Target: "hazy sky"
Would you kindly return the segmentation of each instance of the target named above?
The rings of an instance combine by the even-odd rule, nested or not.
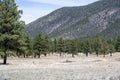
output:
[[[16,0],[18,6],[20,10],[23,10],[23,14],[21,19],[25,21],[26,23],[27,24],[37,19],[38,18],[39,18],[46,15],[55,10],[62,7],[67,6],[80,6],[95,2],[95,1],[99,1],[97,0]]]

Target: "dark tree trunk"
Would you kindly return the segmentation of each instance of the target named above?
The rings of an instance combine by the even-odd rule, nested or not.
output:
[[[3,60],[3,64],[7,64],[7,51],[5,50],[4,54],[5,52],[5,54],[3,58],[5,58]]]
[[[96,52],[97,58],[98,56],[98,52]]]
[[[72,54],[73,59],[75,57],[73,53]]]
[[[86,57],[88,57],[88,52],[86,52]]]
[[[26,58],[26,54],[24,54],[24,58]]]
[[[47,55],[48,54],[44,54],[45,58]]]
[[[110,56],[112,56],[112,53],[110,51]]]
[[[5,41],[5,46],[3,59],[3,64],[7,64],[7,41]]]
[[[40,58],[40,56],[42,55],[38,54],[38,58]]]
[[[105,53],[104,51],[103,57],[105,57]]]

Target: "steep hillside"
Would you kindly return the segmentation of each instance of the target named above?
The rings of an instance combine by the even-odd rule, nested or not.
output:
[[[43,17],[38,19],[35,21],[27,25],[26,24],[25,31],[29,34],[30,38],[34,38],[38,33],[42,32],[43,34],[47,34],[52,38],[56,38],[63,37],[66,39],[83,38],[89,37],[93,37],[99,34],[105,37],[112,37],[120,34],[120,27],[119,23],[120,19],[120,0],[101,0],[96,2],[85,6],[73,7],[64,7],[54,11],[46,16]]]

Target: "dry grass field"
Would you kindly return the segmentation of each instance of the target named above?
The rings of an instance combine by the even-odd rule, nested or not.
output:
[[[64,56],[60,57],[55,55],[46,57],[41,57],[40,59],[28,58],[27,59],[21,58],[20,59],[16,58],[8,58],[8,65],[0,65],[0,80],[120,80],[120,53],[115,53],[111,58],[108,54],[104,59],[102,55],[98,57],[97,57],[94,55],[90,55],[89,57],[85,57],[85,55],[81,54],[77,56],[74,58],[71,57],[71,55]],[[2,62],[2,60],[0,60],[1,64]]]

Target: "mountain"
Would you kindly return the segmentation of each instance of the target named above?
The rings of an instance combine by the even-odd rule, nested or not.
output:
[[[38,19],[35,21],[27,25],[26,24],[25,31],[30,37],[30,38],[34,38],[37,34],[41,32],[43,35],[47,34],[52,38],[56,38],[63,37],[66,39],[72,39],[87,38],[91,38],[97,35],[100,35],[106,38],[114,37],[118,35],[120,35],[120,0],[100,0],[96,2],[85,6],[69,7],[64,7],[54,11],[46,16],[43,17]]]

